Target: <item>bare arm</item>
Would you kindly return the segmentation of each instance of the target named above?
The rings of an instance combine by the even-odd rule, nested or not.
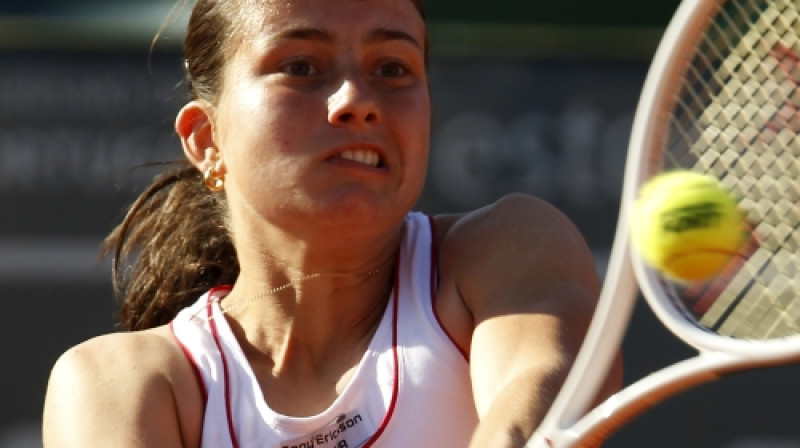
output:
[[[521,447],[543,418],[570,368],[590,322],[600,287],[590,252],[583,239],[569,220],[551,206],[527,196],[516,195],[505,198],[492,206],[462,218],[451,230],[445,256],[449,259],[448,267],[459,294],[472,317],[473,330],[469,350],[474,395],[481,422],[472,441],[472,447]],[[621,363],[617,363],[601,396],[605,396],[618,389],[621,381]]]
[[[182,375],[180,366],[172,364],[171,349],[163,337],[149,333],[104,335],[72,348],[60,357],[52,371],[46,396],[43,420],[43,438],[45,448],[109,447],[128,448],[174,448],[199,445],[186,422],[197,419],[191,410],[194,405],[201,413],[202,405],[198,393],[193,393],[190,388],[198,389],[193,377],[185,378],[184,385],[176,387],[175,374]],[[187,402],[178,407],[176,396]]]

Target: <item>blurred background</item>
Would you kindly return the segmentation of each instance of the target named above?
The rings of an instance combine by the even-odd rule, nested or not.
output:
[[[115,330],[108,262],[96,260],[99,243],[155,172],[129,169],[142,163],[172,160],[183,156],[172,132],[172,118],[182,103],[180,33],[186,10],[176,10],[162,35],[151,48],[153,38],[176,3],[172,0],[0,0],[0,289],[3,299],[0,384],[0,448],[40,448],[40,416],[49,369],[59,354],[71,346],[93,336]],[[595,252],[599,272],[604,271],[616,219],[626,145],[636,103],[650,59],[678,0],[589,0],[490,2],[474,0],[437,0],[428,2],[432,48],[431,81],[435,103],[429,184],[418,208],[429,213],[460,211],[481,206],[510,191],[523,191],[539,195],[560,207],[578,224]],[[798,366],[742,374],[688,392],[664,402],[610,438],[607,447],[672,447],[775,448],[800,447]],[[638,304],[625,344],[626,383],[693,353],[658,325],[643,303]]]

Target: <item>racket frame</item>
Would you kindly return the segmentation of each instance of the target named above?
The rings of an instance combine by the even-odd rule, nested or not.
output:
[[[800,360],[800,336],[787,337],[780,343],[766,341],[737,339],[717,335],[689,320],[681,309],[669,303],[673,300],[664,290],[663,280],[632,251],[629,239],[629,218],[638,190],[645,181],[663,169],[661,151],[665,142],[667,117],[672,113],[674,87],[689,63],[696,37],[705,31],[723,0],[683,0],[665,31],[648,70],[634,117],[628,148],[619,216],[603,286],[594,316],[573,366],[552,406],[525,448],[596,446],[623,424],[664,399],[692,386],[715,380],[727,373],[744,369]],[[678,362],[634,382],[587,413],[592,405],[622,342],[637,298],[638,287],[657,318],[676,336],[699,351],[699,355]]]

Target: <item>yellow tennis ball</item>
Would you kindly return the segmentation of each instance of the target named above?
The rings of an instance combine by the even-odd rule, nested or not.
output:
[[[644,261],[667,277],[679,282],[688,283],[706,280],[720,272],[738,252],[746,239],[746,221],[735,200],[719,184],[715,177],[684,170],[664,172],[654,177],[644,184],[634,205],[631,220],[631,235],[634,248],[638,250]]]

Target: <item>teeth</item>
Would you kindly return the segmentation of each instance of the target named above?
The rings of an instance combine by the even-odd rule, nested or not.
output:
[[[380,158],[377,152],[370,150],[345,150],[341,155],[342,158],[360,163],[374,167],[379,166]]]

